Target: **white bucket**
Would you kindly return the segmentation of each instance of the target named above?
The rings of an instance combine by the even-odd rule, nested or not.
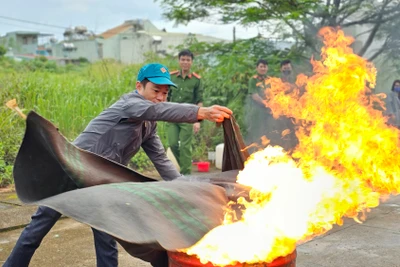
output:
[[[216,147],[215,164],[216,168],[221,169],[222,169],[223,155],[224,148],[224,144],[222,143],[223,144],[218,144]]]
[[[213,163],[215,163],[216,152],[214,151],[208,151],[208,160],[212,162]]]

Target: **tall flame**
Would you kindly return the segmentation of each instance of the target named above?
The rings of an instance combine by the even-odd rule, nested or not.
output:
[[[387,125],[381,111],[374,109],[374,104],[382,105],[381,100],[370,92],[375,83],[376,71],[372,64],[353,53],[350,47],[353,39],[344,35],[343,31],[330,28],[322,28],[319,33],[324,41],[320,61],[311,59],[314,75],[310,77],[299,75],[295,85],[288,85],[276,77],[268,80],[271,86],[266,92],[268,99],[267,106],[271,108],[275,116],[285,115],[294,119],[298,126],[296,134],[300,142],[290,157],[281,147],[269,147],[252,155],[239,175],[236,182],[253,187],[250,193],[251,202],[241,198],[237,201],[245,207],[244,213],[240,221],[227,220],[220,226],[212,230],[194,246],[183,251],[189,254],[195,254],[204,262],[210,261],[217,265],[226,265],[238,262],[270,262],[280,256],[286,256],[294,250],[296,245],[329,231],[335,223],[341,226],[343,217],[349,217],[359,222],[365,219],[365,214],[371,208],[375,207],[390,194],[400,193],[399,134],[397,129]]]

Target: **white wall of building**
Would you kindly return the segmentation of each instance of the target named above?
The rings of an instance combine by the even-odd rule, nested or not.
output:
[[[143,63],[145,60],[145,54],[155,50],[152,37],[146,34],[142,34],[138,33],[139,34],[135,34],[130,38],[126,37],[120,41],[120,61],[125,64],[134,64]]]
[[[25,54],[35,54],[38,46],[38,34],[19,34],[16,32],[10,32],[12,33],[7,33],[6,36],[2,37],[1,40],[5,45],[8,48],[7,46],[13,46],[13,51],[14,53]]]
[[[116,35],[110,38],[100,40],[98,41],[103,43],[103,59],[113,59],[119,61],[121,61],[121,55],[120,51],[122,35]]]
[[[103,43],[98,40],[94,39],[92,40],[77,40],[66,42],[73,45],[76,49],[67,52],[64,48],[64,42],[56,44],[52,46],[52,55],[56,57],[60,57],[73,59],[77,59],[81,57],[88,59],[91,63],[102,59]]]
[[[62,57],[74,59],[81,57],[87,58],[91,63],[103,59],[113,59],[126,64],[139,64],[144,62],[146,58],[145,55],[152,52],[160,53],[165,52],[169,53],[173,52],[176,46],[183,44],[186,38],[188,38],[188,34],[178,33],[170,33],[157,29],[149,20],[133,20],[131,21],[126,21],[121,25],[116,27],[101,35],[101,37],[91,40],[75,40],[65,41],[58,44],[52,45],[52,55],[58,57]],[[201,35],[196,35],[197,40],[201,42],[217,42],[224,40],[213,37]],[[77,49],[70,51],[64,51],[63,48],[64,43],[72,44]],[[112,35],[112,31],[120,32]]]

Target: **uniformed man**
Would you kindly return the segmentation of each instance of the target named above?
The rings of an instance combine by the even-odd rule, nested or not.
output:
[[[298,143],[298,140],[295,134],[295,126],[291,118],[283,117],[281,119],[284,125],[284,128],[288,129],[289,131],[286,135],[282,137],[283,141],[282,145],[286,150],[290,150],[296,147]],[[282,60],[280,64],[281,78],[282,81],[291,85],[291,88],[294,88],[295,84],[296,78],[295,74],[293,72],[293,68],[290,60],[288,59],[284,59],[286,60]]]
[[[289,59],[284,59],[286,60],[282,60],[280,64],[281,77],[282,81],[290,83],[295,83],[295,77],[293,73],[293,70],[291,62]]]
[[[199,106],[203,106],[203,88],[201,78],[197,73],[191,71],[191,65],[192,67],[194,57],[192,52],[188,50],[182,50],[178,55],[180,70],[178,70],[171,72],[171,80],[178,86],[175,88],[171,88],[168,97],[168,101],[180,103],[190,103]],[[199,132],[201,123],[197,122],[193,124],[183,123],[169,123],[167,132],[169,145],[180,166],[180,172],[185,175],[191,173],[192,165],[192,145],[193,133],[195,134]]]
[[[256,64],[256,70],[257,74],[251,77],[249,81],[248,90],[248,97],[246,107],[246,141],[248,145],[255,144],[259,143],[261,137],[265,135],[267,130],[267,125],[268,119],[271,115],[271,110],[265,106],[265,91],[267,87],[265,82],[268,77],[267,75],[268,69],[268,62],[263,59],[259,59]],[[250,152],[254,152],[254,149],[250,149]]]
[[[268,70],[268,65],[267,60],[261,59],[256,62],[256,68],[257,74],[250,78],[249,83],[248,94],[249,94],[247,106],[247,116],[246,120],[247,124],[247,129],[246,142],[250,145],[255,144],[261,148],[261,139],[264,135],[269,140],[269,144],[274,146],[278,145],[286,149],[289,149],[283,137],[283,132],[286,128],[286,120],[283,118],[274,118],[270,109],[265,104],[268,100],[266,95],[269,85],[265,82],[268,78],[267,74]],[[255,149],[249,149],[250,154],[255,151]]]

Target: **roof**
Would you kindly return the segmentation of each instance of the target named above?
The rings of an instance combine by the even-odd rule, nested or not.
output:
[[[190,35],[190,33],[168,32],[162,31],[156,28],[149,20],[146,19],[142,20],[130,20],[126,21],[122,24],[106,31],[98,36],[106,39],[110,38],[116,35],[126,32],[131,29],[133,29],[135,24],[139,24],[143,26],[143,29],[137,32],[145,33],[149,35],[174,37],[182,37]],[[203,38],[213,39],[216,41],[226,41],[225,39],[199,34],[191,33],[197,37]],[[130,34],[134,31],[129,31]]]
[[[20,35],[36,35],[41,37],[52,36],[53,36],[53,34],[39,33],[41,32],[31,31],[12,31],[14,32],[9,32],[5,34],[7,35],[11,34]]]
[[[213,39],[216,41],[226,41],[228,40],[212,36],[201,34],[195,33],[191,33],[173,32],[149,32],[146,34],[153,35],[154,35],[162,37],[172,37],[170,38],[179,37],[183,37],[194,36],[197,38],[204,38]]]
[[[113,28],[106,31],[99,35],[101,36],[102,38],[107,39],[112,37],[116,35],[124,32],[132,27],[132,25],[130,24],[125,24],[125,23]]]
[[[18,58],[33,59],[39,57],[45,57],[49,60],[65,60],[69,58],[56,57],[52,56],[47,56],[35,54],[14,54],[14,57]]]

